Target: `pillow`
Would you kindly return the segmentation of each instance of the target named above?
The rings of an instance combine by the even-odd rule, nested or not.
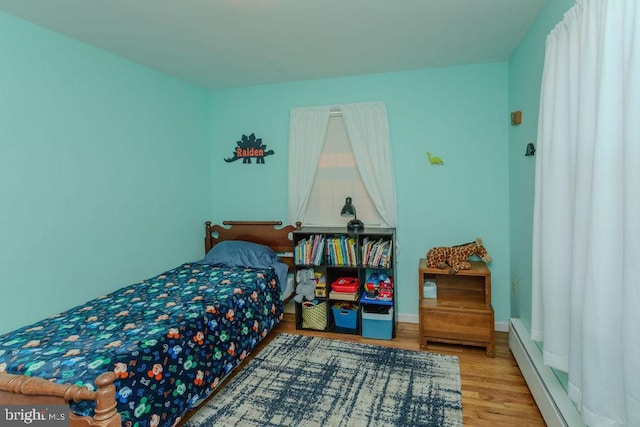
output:
[[[210,264],[222,264],[228,266],[237,266],[259,268],[266,268],[271,267],[274,263],[280,260],[273,250],[267,246],[245,241],[233,240],[220,242],[212,248],[200,262]]]

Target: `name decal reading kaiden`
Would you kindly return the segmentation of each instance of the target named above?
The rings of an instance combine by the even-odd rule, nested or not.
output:
[[[250,164],[251,162],[251,158],[255,158],[257,164],[265,164],[264,157],[274,154],[273,150],[265,151],[266,145],[262,145],[262,139],[255,137],[254,133],[252,133],[248,136],[243,134],[241,140],[237,141],[238,147],[235,149],[234,156],[230,158],[224,158],[225,162],[231,162],[242,159],[243,163]]]

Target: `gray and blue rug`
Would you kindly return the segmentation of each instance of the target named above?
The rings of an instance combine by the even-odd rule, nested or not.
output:
[[[462,426],[461,388],[458,357],[290,334],[280,334],[261,351],[221,390],[190,419],[186,426],[359,426]]]

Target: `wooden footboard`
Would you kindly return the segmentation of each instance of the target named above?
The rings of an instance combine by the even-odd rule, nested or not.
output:
[[[116,391],[114,384],[116,377],[114,372],[103,373],[94,380],[97,390],[93,391],[85,387],[59,384],[40,378],[0,372],[0,405],[27,405],[31,406],[52,405],[67,405],[72,402],[77,402],[86,400],[95,401],[95,409],[93,417],[81,417],[69,412],[69,425],[73,427],[114,427],[121,426],[121,415],[117,412]],[[254,222],[244,221],[225,221],[223,227],[206,222],[205,253],[213,246],[221,241],[228,240],[245,240],[270,246],[275,251],[283,254],[282,259],[291,269],[293,265],[292,247],[290,233],[301,225],[281,227],[282,223],[273,221]]]
[[[96,402],[94,417],[81,417],[69,412],[70,427],[116,427],[121,426],[121,418],[116,409],[115,390],[113,383],[116,377],[113,372],[102,373],[95,381],[97,391],[92,391],[85,387],[80,387],[76,385],[66,385],[54,383],[40,378],[9,374],[0,372],[0,404],[7,405],[47,405],[56,404],[65,405],[75,401],[90,400]]]

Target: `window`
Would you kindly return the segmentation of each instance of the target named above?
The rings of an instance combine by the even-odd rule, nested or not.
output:
[[[386,108],[383,102],[338,105],[343,117],[330,117],[330,106],[293,108],[291,112],[289,142],[288,221],[293,224],[299,221],[306,225],[344,225],[346,219],[338,216],[347,196],[351,196],[359,218],[368,226],[396,227],[397,221],[397,208],[392,157]],[[313,195],[314,201],[309,201]]]
[[[358,219],[364,222],[366,226],[380,226],[381,219],[365,187],[361,176],[358,170],[349,138],[341,115],[332,114],[329,119],[324,143],[320,157],[309,200],[304,216],[306,225],[339,226],[345,225],[348,220],[340,216],[340,212],[345,202],[346,197],[351,197],[355,206]]]

